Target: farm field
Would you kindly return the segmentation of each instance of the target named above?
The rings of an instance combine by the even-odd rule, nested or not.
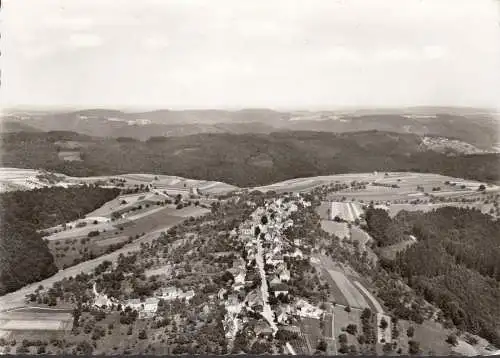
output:
[[[0,337],[12,341],[17,339],[20,346],[21,339],[42,340],[50,341],[49,340],[61,338],[65,331],[71,330],[73,318],[71,312],[67,310],[61,310],[41,308],[25,309],[19,309],[8,312],[4,312],[0,313]],[[15,349],[15,345],[9,349]]]
[[[350,236],[350,231],[348,227],[348,224],[344,222],[337,222],[329,220],[321,220],[321,228],[325,231],[331,234],[333,234],[340,238],[349,238]]]
[[[64,268],[74,264],[81,260],[99,256],[105,253],[114,246],[123,245],[127,242],[135,240],[147,233],[164,229],[183,221],[185,217],[201,215],[209,211],[206,209],[189,207],[178,210],[174,208],[164,207],[159,207],[151,210],[147,213],[142,214],[135,218],[131,217],[124,220],[117,221],[112,225],[108,223],[104,224],[90,225],[88,227],[69,230],[57,233],[46,237],[49,243],[49,248],[54,256],[57,267]],[[100,235],[89,237],[88,233],[95,230],[100,230]]]
[[[311,318],[301,318],[300,323],[300,327],[304,337],[307,342],[307,346],[311,348],[312,351],[309,352],[309,354],[313,354],[316,349],[317,345],[319,341],[323,336],[323,332],[321,328],[320,321],[319,319]]]
[[[59,151],[58,154],[59,159],[61,159],[67,161],[82,161],[79,151]]]
[[[15,190],[30,190],[50,186],[49,183],[42,181],[37,177],[41,175],[45,172],[38,170],[28,169],[12,168],[0,167],[0,188],[1,192]]]
[[[362,323],[360,317],[362,311],[356,310],[352,310],[348,312],[341,306],[337,305],[332,308],[335,322],[334,325],[334,336],[337,341],[340,334],[345,334],[347,337],[347,345],[353,345],[359,350],[359,344],[356,336],[351,335],[344,331],[349,324],[353,324],[357,326],[358,334],[362,333],[361,332]],[[338,348],[338,342],[337,344],[337,350]]]
[[[370,307],[366,301],[364,297],[348,278],[341,272],[332,270],[327,270],[330,276],[335,284],[339,289],[347,302],[348,305],[355,308],[365,308]]]
[[[100,184],[105,185],[116,186],[117,181],[121,182],[121,186],[125,188],[132,188],[149,185],[164,190],[185,191],[188,195],[191,188],[198,189],[204,194],[215,195],[227,193],[239,189],[232,185],[220,182],[212,181],[189,179],[173,176],[149,174],[145,173],[137,173],[109,176],[77,177],[73,177],[56,173],[48,173],[57,175],[58,183],[51,183],[43,181],[36,177],[48,172],[30,169],[0,167],[0,190],[4,191],[13,190],[28,190],[56,185]],[[67,150],[58,153],[60,158],[67,161],[77,161],[81,160],[79,152]]]
[[[326,220],[330,220],[329,209],[330,211],[330,202],[324,201],[323,200],[317,208],[316,211],[320,218],[321,219]]]
[[[273,190],[278,192],[285,191],[299,191],[313,188],[319,185],[338,183],[349,183],[353,181],[362,182],[375,182],[381,184],[398,184],[400,189],[415,190],[417,183],[422,185],[427,189],[432,190],[432,187],[440,185],[444,188],[444,182],[449,181],[457,186],[466,185],[468,191],[475,191],[481,183],[464,179],[449,177],[437,174],[427,173],[403,172],[390,172],[386,173],[380,172],[372,172],[370,173],[353,173],[290,179],[285,181],[263,186],[252,188],[257,190],[266,191]],[[497,190],[496,186],[492,186],[490,190]],[[381,187],[375,187],[380,189]]]
[[[111,231],[117,228],[114,224],[106,222],[102,222],[97,224],[89,224],[83,227],[78,227],[70,228],[66,230],[55,232],[43,238],[49,241],[55,241],[68,239],[72,239],[78,237],[85,237],[92,231],[98,230],[102,232],[103,231]],[[50,229],[45,230],[45,232],[50,232],[56,229],[51,227]]]
[[[434,322],[426,321],[422,324],[416,324],[401,320],[397,324],[400,333],[398,339],[396,341],[398,346],[401,347],[404,353],[408,353],[408,341],[411,339],[420,343],[421,349],[421,353],[425,355],[440,355],[438,356],[452,355],[452,350],[450,345],[446,341],[447,336],[452,333],[452,331],[444,328],[438,323]],[[406,334],[407,330],[410,326],[414,327],[415,332],[413,338],[408,338]]]
[[[348,202],[331,202],[330,207],[330,220],[334,220],[335,217],[339,217],[341,219],[350,222],[354,222],[357,218],[358,220],[363,212],[361,207],[358,203]]]
[[[112,213],[119,210],[123,210],[127,208],[131,208],[140,205],[145,205],[146,203],[163,201],[167,198],[163,195],[149,192],[150,193],[139,193],[135,194],[121,195],[114,199],[106,203],[102,206],[94,211],[86,215],[86,217],[101,216],[106,217],[110,217]]]
[[[366,232],[357,226],[353,225],[351,228],[350,233],[351,239],[360,243],[360,247],[365,248],[367,244],[374,240],[373,239],[367,232]]]

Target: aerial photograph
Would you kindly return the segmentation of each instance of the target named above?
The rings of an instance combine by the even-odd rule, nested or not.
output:
[[[0,12],[0,355],[139,355],[464,356],[500,356],[500,0],[3,0]]]

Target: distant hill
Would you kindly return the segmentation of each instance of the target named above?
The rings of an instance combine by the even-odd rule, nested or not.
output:
[[[102,137],[130,137],[143,140],[153,136],[178,136],[202,133],[270,133],[274,131],[300,131],[305,130],[333,132],[341,133],[355,131],[374,130],[442,136],[464,141],[483,149],[489,150],[500,142],[498,131],[499,123],[492,112],[485,109],[442,107],[412,107],[414,108],[391,109],[320,111],[276,111],[267,109],[219,110],[158,110],[146,112],[127,112],[110,109],[91,109],[68,112],[54,112],[50,113],[38,112],[13,112],[3,117],[3,121],[20,123],[24,126],[43,131],[61,130]]]
[[[110,175],[134,172],[146,172],[225,182],[241,187],[263,185],[294,178],[321,175],[354,172],[387,171],[405,171],[428,172],[498,183],[500,174],[497,169],[500,165],[500,154],[481,154],[465,155],[458,153],[451,155],[429,149],[419,135],[377,131],[337,133],[302,131],[289,131],[266,134],[250,134],[208,133],[174,137],[153,137],[144,142],[130,138],[109,138],[91,137],[69,132],[29,133],[5,133],[1,135],[2,167],[41,168],[74,176]],[[64,141],[70,141],[81,161],[66,161],[58,153],[66,148]]]
[[[2,133],[17,132],[38,132],[41,131],[37,129],[26,124],[22,122],[10,121],[6,121],[1,123],[0,124],[0,132]]]

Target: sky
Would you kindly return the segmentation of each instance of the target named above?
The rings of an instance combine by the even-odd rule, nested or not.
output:
[[[414,105],[500,107],[500,19],[499,2],[492,0],[146,0],[4,0],[0,17],[2,85],[0,91],[0,103],[3,108],[15,106],[45,106],[131,108],[261,108],[332,109],[342,107],[398,107]]]

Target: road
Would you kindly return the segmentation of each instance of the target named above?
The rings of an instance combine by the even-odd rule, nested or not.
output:
[[[263,301],[263,311],[262,316],[267,320],[273,331],[275,334],[278,330],[276,323],[274,321],[274,313],[271,308],[268,301],[269,294],[267,282],[264,268],[263,251],[260,238],[257,238],[257,250],[256,261],[259,271],[261,278],[261,293]]]

